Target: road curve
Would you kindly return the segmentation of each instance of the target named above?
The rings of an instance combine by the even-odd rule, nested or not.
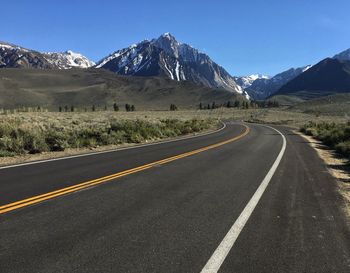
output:
[[[261,185],[283,147],[283,138],[274,129],[258,125],[249,124],[250,132],[245,135],[246,128],[241,124],[229,123],[225,129],[217,133],[190,139],[110,153],[43,163],[0,170],[0,206],[50,192],[161,160],[234,139],[221,145],[163,164],[157,164],[149,168],[97,185],[0,215],[0,272],[201,272],[226,235]],[[350,272],[350,238],[346,220],[338,206],[340,202],[334,181],[314,151],[299,137],[282,127],[278,129],[285,135],[287,144],[285,153],[278,167],[235,242],[220,266],[218,272]]]

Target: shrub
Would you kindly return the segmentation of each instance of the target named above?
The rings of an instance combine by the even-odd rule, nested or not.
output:
[[[23,124],[16,120],[9,122],[0,124],[0,156],[4,156],[27,153],[39,153],[45,151],[63,151],[68,148],[95,147],[101,145],[105,145],[127,143],[139,143],[148,140],[160,139],[168,137],[173,137],[200,131],[208,128],[214,124],[214,120],[202,120],[196,119],[185,121],[170,119],[161,120],[154,122],[139,120],[118,120],[112,119],[107,122],[84,125],[80,125],[76,120],[70,120],[69,126],[60,126],[49,124],[44,121],[35,125],[27,124]]]
[[[350,156],[350,124],[348,123],[344,124],[331,122],[331,123],[322,122],[320,123],[310,122],[300,128],[300,131],[308,135],[314,136],[317,139],[321,141],[326,145],[334,149],[338,152],[346,156]]]

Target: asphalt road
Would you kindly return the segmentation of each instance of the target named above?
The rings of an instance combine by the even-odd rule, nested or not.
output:
[[[4,169],[0,169],[0,209],[8,204],[65,188],[186,153],[187,155],[167,163],[161,163],[103,183],[0,214],[0,272],[85,272],[201,272],[225,238],[226,234],[236,226],[236,221],[247,208],[283,148],[283,137],[273,129],[259,125],[249,124],[250,132],[246,135],[242,135],[247,129],[241,124],[229,123],[225,129],[213,134],[179,141],[83,157]],[[286,150],[275,172],[244,225],[240,226],[237,239],[224,257],[218,272],[350,272],[350,234],[345,217],[340,209],[342,202],[337,192],[336,184],[315,152],[300,136],[292,134],[288,129],[275,127],[286,136]],[[191,151],[228,140],[232,141],[189,155]]]

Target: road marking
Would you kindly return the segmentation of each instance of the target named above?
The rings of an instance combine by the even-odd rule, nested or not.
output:
[[[269,126],[264,126],[276,131],[281,135],[283,140],[283,144],[281,150],[271,168],[254,194],[242,212],[228,232],[212,255],[200,273],[217,273],[221,266],[237,239],[241,232],[251,215],[254,210],[267,187],[274,174],[280,163],[285,151],[286,147],[286,141],[285,137],[281,132],[274,128]]]
[[[156,166],[161,165],[183,158],[197,154],[208,150],[213,149],[232,142],[237,140],[245,136],[250,132],[250,128],[243,124],[245,131],[239,135],[233,138],[201,148],[188,152],[167,158],[147,164],[127,170],[110,175],[84,182],[71,186],[57,190],[44,194],[39,195],[29,198],[11,203],[6,205],[0,206],[0,214],[31,205],[47,200],[70,193],[87,188],[101,184],[106,182],[112,180],[135,173],[151,168]]]
[[[166,143],[174,142],[205,136],[213,134],[221,131],[226,128],[226,124],[222,122],[223,126],[220,128],[214,131],[193,136],[188,136],[180,137],[176,139],[160,141],[158,142],[146,144],[141,144],[130,147],[119,148],[111,150],[101,151],[82,154],[75,155],[56,158],[50,159],[27,162],[11,165],[4,166],[0,166],[0,170],[3,169],[13,168],[18,167],[43,163],[68,159],[83,157],[101,154],[109,153],[132,149],[145,147],[150,146],[158,145]]]

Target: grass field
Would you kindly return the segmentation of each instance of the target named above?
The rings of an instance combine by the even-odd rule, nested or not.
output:
[[[332,116],[289,111],[279,108],[267,109],[252,109],[219,108],[212,110],[159,111],[114,112],[110,111],[86,112],[28,112],[0,115],[0,154],[2,158],[18,155],[24,155],[66,150],[80,152],[82,148],[112,148],[125,144],[146,142],[193,133],[216,128],[218,120],[231,120],[273,124],[282,124],[297,128],[309,122],[329,122],[344,123],[348,122],[348,116]],[[64,155],[56,152],[55,154]]]

